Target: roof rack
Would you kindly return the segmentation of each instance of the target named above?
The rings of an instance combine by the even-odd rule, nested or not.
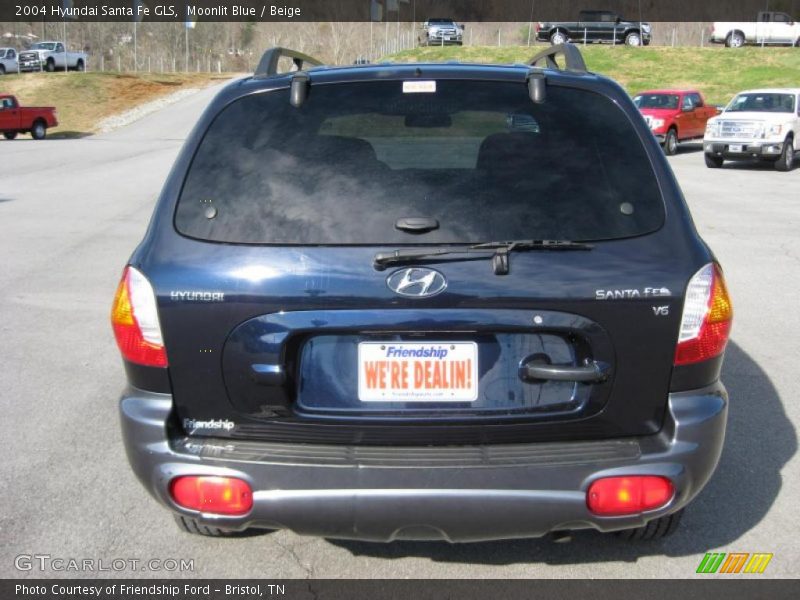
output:
[[[560,70],[568,70],[578,72],[587,72],[586,64],[578,48],[574,44],[567,43],[550,46],[551,47],[538,53],[527,63],[532,67],[543,66],[538,63],[544,62],[544,66],[548,68]],[[563,55],[565,62],[565,69],[559,66],[555,59],[559,55]]]
[[[281,57],[288,57],[292,59],[294,64],[298,71],[302,70],[304,65],[307,63],[313,66],[321,66],[323,63],[317,59],[294,50],[280,47],[274,47],[264,52],[256,69],[254,75],[254,79],[261,79],[276,75],[278,74],[278,63]]]

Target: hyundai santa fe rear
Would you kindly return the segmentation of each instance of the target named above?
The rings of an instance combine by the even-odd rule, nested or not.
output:
[[[611,80],[586,72],[577,48],[556,46],[526,65],[393,64],[321,68],[311,58],[281,49],[268,51],[254,76],[228,85],[201,116],[168,177],[147,233],[123,272],[111,317],[129,382],[120,402],[121,420],[129,461],[144,486],[175,515],[182,529],[208,535],[228,535],[251,528],[289,529],[301,534],[380,541],[411,539],[470,541],[522,537],[589,528],[637,539],[660,537],[674,530],[682,510],[701,490],[715,470],[724,439],[728,398],[719,376],[733,314],[720,267],[695,230],[680,189],[648,127],[625,92]],[[301,70],[277,74],[278,58],[292,58]],[[567,67],[558,69],[552,59],[561,52]]]

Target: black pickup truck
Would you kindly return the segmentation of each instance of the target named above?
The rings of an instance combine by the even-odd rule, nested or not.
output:
[[[555,45],[570,42],[607,43],[617,44],[624,43],[630,46],[649,45],[651,37],[651,25],[645,22],[633,21],[628,21],[612,11],[592,10],[587,10],[579,12],[579,18],[577,22],[538,22],[536,28],[537,40],[551,43]]]

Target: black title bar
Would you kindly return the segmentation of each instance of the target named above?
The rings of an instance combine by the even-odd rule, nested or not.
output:
[[[658,22],[755,21],[760,11],[780,11],[800,19],[800,0],[277,0],[63,0],[1,0],[0,5],[0,22],[32,22],[73,20],[102,22],[149,21],[172,22],[264,21],[268,22],[331,21],[421,22],[429,18],[452,18],[459,22],[577,21],[582,10],[609,10],[628,20]]]
[[[734,576],[728,579],[613,580],[416,580],[124,580],[120,579],[0,580],[0,597],[6,600],[84,600],[92,598],[102,600],[233,600],[271,599],[290,600],[363,600],[403,599],[436,600],[448,598],[463,600],[488,600],[499,598],[506,600],[541,600],[590,597],[596,600],[624,600],[628,598],[646,598],[650,600],[673,600],[678,597],[687,600],[748,600],[752,598],[768,598],[772,600],[793,600],[798,597],[798,580],[741,579]]]

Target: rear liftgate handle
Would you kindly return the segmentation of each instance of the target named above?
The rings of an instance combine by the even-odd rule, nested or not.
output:
[[[557,381],[571,381],[583,383],[600,383],[607,380],[610,370],[610,366],[604,363],[587,359],[583,365],[556,365],[542,362],[538,359],[523,363],[520,367],[520,377],[525,381],[533,382],[546,380]]]

